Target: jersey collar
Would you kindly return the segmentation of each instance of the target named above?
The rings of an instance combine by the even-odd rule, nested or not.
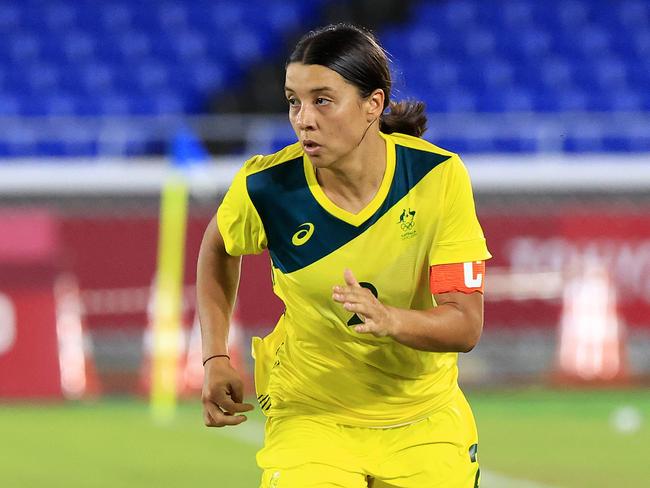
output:
[[[320,205],[329,213],[335,217],[345,222],[354,226],[359,226],[374,214],[380,207],[386,198],[390,189],[395,171],[396,160],[395,151],[395,145],[391,137],[381,132],[380,133],[381,137],[385,140],[386,146],[386,169],[380,186],[376,194],[370,202],[359,213],[354,214],[339,207],[330,200],[318,183],[313,166],[306,155],[303,155],[303,166],[308,186],[313,196]]]

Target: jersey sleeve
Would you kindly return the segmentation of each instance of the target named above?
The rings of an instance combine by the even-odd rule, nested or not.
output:
[[[477,218],[469,175],[466,168],[458,156],[454,155],[449,161],[443,176],[442,216],[429,256],[430,265],[488,260],[491,256],[488,250],[482,229]]]
[[[263,224],[258,213],[249,196],[246,183],[246,164],[236,175],[222,202],[217,211],[217,224],[224,241],[226,250],[231,256],[239,256],[249,254],[259,254],[267,247],[267,239]]]

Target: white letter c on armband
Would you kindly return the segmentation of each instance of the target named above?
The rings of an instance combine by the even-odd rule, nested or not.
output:
[[[478,273],[474,278],[474,271],[473,262],[464,262],[464,283],[467,288],[480,288],[482,284],[482,277],[483,277],[482,273]]]

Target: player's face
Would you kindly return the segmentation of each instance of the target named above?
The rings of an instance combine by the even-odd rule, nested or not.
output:
[[[341,75],[326,67],[319,65],[307,65],[295,62],[288,65],[286,72],[285,92],[289,105],[289,117],[292,127],[310,160],[317,167],[328,167],[345,157],[358,146],[368,125],[367,101],[362,98],[357,87],[347,82]]]

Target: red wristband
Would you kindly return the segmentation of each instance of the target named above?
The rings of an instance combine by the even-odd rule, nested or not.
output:
[[[213,355],[203,360],[203,366],[210,360],[214,358],[221,357],[225,357],[229,359],[230,361],[230,356],[226,354],[216,354],[218,355]]]

